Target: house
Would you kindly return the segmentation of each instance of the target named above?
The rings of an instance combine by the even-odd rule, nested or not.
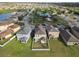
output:
[[[63,29],[60,29],[60,36],[67,46],[68,45],[75,45],[79,44],[79,40],[67,30]]]
[[[47,36],[45,28],[44,29],[42,25],[37,25],[39,26],[35,27],[35,35],[33,39],[36,41],[34,42],[36,42],[43,38],[46,39],[47,39]]]
[[[10,29],[13,30],[14,34],[15,33],[19,30],[22,28],[19,26],[19,25],[15,24],[10,26],[6,29]]]
[[[46,17],[50,18],[52,16],[48,13],[37,12],[37,16],[38,15],[42,17]]]
[[[49,43],[48,39],[47,38],[46,30],[42,25],[39,25],[35,26],[35,33],[33,34],[35,34],[32,41],[32,51],[49,51],[50,50]]]
[[[46,29],[47,29],[49,39],[55,38],[53,39],[58,38],[59,38],[59,33],[60,33],[58,29],[58,28],[55,27],[51,25],[48,25]]]
[[[0,33],[0,38],[4,39],[8,39],[9,38],[13,35],[13,31],[9,29],[6,30]]]
[[[0,30],[2,31],[8,29],[6,28],[12,25],[14,25],[14,23],[10,21],[2,21],[4,22],[0,22]]]
[[[18,16],[13,15],[13,16],[8,19],[10,19],[16,21],[18,21]]]
[[[71,31],[79,40],[79,27],[73,26],[75,27],[71,27]]]
[[[28,39],[29,41],[30,35],[32,30],[29,24],[27,23],[26,22],[24,26],[23,26],[21,30],[16,33],[17,39],[21,41],[21,43],[27,43]]]
[[[14,23],[16,22],[9,20],[5,21],[0,22],[0,38],[3,38],[8,39],[9,38],[18,31],[20,30],[20,26],[17,24]]]
[[[52,21],[50,18],[46,18],[46,20],[50,22],[51,21]]]
[[[15,11],[14,16],[20,17],[18,16],[25,16],[26,14],[26,12],[22,12],[18,11],[20,12],[16,12]]]

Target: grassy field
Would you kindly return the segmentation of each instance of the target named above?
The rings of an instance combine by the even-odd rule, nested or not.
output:
[[[11,10],[7,9],[8,10],[4,9],[2,10],[0,10],[0,14],[5,13],[10,13],[14,11],[15,10]]]
[[[9,56],[7,57],[11,56],[9,57],[14,56],[12,57],[17,56],[17,57],[21,56],[24,57],[22,56],[27,57],[36,57],[40,56],[38,57],[42,56],[40,57],[47,56],[45,57],[52,56],[50,57],[55,56],[53,57],[58,56],[79,56],[79,46],[78,45],[74,46],[65,46],[61,41],[57,40],[50,40],[50,46],[51,50],[49,51],[31,51],[31,47],[30,49],[31,44],[31,40],[29,40],[26,44],[22,44],[18,41],[15,39],[13,40],[8,44],[2,48],[0,48],[0,56]]]

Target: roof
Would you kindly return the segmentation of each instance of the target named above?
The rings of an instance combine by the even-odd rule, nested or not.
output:
[[[14,31],[8,29],[0,33],[0,36],[3,37],[9,34],[12,34],[13,32]]]
[[[49,13],[46,13],[38,12],[36,13],[40,15],[39,16],[51,17]]]
[[[52,32],[59,32],[59,30],[51,25],[50,25],[48,26],[47,27],[47,31]]]
[[[53,21],[49,18],[46,18],[48,22],[49,21]]]
[[[72,29],[79,33],[79,28],[75,26],[73,27],[72,28]]]
[[[39,27],[35,28],[35,34],[45,34],[46,35],[45,27],[44,29],[42,26],[37,26]]]
[[[64,40],[68,42],[79,42],[79,40],[74,36],[67,30],[63,29],[60,29],[60,33],[63,38],[64,36]]]
[[[9,20],[5,21],[1,21],[0,23],[0,26],[7,25],[12,24],[10,23],[15,23],[13,21]]]
[[[17,34],[28,34],[31,30],[31,28],[29,24],[27,22],[23,27]]]
[[[20,26],[16,24],[9,26],[8,28],[14,29]]]

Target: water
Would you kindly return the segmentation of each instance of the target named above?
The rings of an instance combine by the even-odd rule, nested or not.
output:
[[[0,21],[6,20],[8,18],[12,16],[12,14],[11,13],[8,13],[4,14],[0,14]]]

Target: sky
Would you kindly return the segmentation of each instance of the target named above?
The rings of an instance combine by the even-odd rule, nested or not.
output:
[[[0,2],[79,2],[79,0],[0,0]]]

